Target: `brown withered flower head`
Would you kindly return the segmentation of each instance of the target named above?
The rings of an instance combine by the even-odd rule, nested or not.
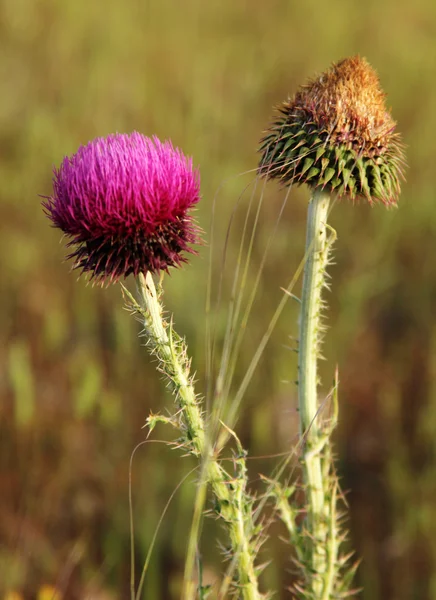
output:
[[[279,114],[261,142],[260,175],[280,180],[286,185],[306,183],[314,188],[321,187],[335,192],[339,197],[346,196],[353,200],[359,197],[366,198],[370,203],[380,201],[387,205],[396,205],[400,191],[400,181],[404,178],[405,156],[400,134],[394,131],[396,124],[385,105],[385,95],[381,88],[377,74],[364,58],[357,56],[337,62],[325,73],[300,88],[292,99],[283,103],[279,108]]]

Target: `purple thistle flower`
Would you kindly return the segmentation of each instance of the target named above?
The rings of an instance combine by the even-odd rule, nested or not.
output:
[[[54,168],[53,195],[45,198],[43,205],[47,215],[70,239],[67,246],[75,246],[74,251],[67,257],[75,259],[74,268],[93,273],[91,277],[103,283],[149,271],[155,273],[186,262],[183,252],[195,253],[191,245],[199,242],[199,230],[187,212],[200,199],[200,178],[198,170],[193,170],[192,161],[168,141],[162,143],[156,136],[150,139],[137,132],[130,134],[116,134],[94,140],[83,146],[71,157],[65,157],[59,169]]]

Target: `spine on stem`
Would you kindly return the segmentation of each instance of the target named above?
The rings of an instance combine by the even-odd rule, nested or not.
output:
[[[317,395],[318,378],[317,373],[317,362],[321,339],[321,323],[322,301],[321,295],[325,282],[326,268],[328,263],[327,220],[330,201],[330,194],[318,189],[313,192],[308,210],[306,236],[306,261],[303,277],[303,284],[301,305],[298,372],[299,370],[299,391],[300,433],[306,435],[306,445],[310,445],[309,440],[317,436],[319,425],[316,417],[318,408]]]
[[[259,591],[257,578],[260,569],[255,566],[255,559],[260,540],[260,532],[253,522],[253,500],[246,491],[247,480],[244,454],[237,438],[238,454],[235,462],[238,470],[237,476],[232,476],[220,465],[206,436],[204,419],[189,372],[190,365],[184,341],[175,332],[172,326],[165,323],[162,318],[162,309],[152,276],[149,272],[146,276],[140,274],[137,278],[140,301],[139,305],[128,291],[124,290],[133,311],[140,314],[143,320],[146,340],[150,351],[158,359],[158,368],[166,377],[178,404],[177,422],[170,419],[182,433],[182,444],[189,452],[202,460],[205,476],[213,491],[216,501],[216,509],[219,516],[225,522],[230,541],[229,557],[233,562],[237,571],[236,584],[243,600],[260,600],[265,597]],[[152,416],[147,420],[151,429],[158,420],[169,422],[166,417]]]
[[[303,286],[301,304],[298,370],[298,390],[300,421],[300,433],[303,438],[303,456],[302,460],[305,479],[307,502],[307,524],[309,536],[311,540],[311,565],[314,576],[313,581],[314,592],[321,598],[324,577],[328,569],[327,543],[329,515],[325,497],[329,487],[323,472],[323,446],[326,442],[325,429],[322,425],[323,416],[319,414],[318,397],[318,372],[317,367],[322,335],[321,315],[323,306],[322,291],[325,285],[330,245],[327,234],[327,220],[330,197],[326,192],[316,189],[313,193],[308,210],[306,238],[306,261],[303,278]]]

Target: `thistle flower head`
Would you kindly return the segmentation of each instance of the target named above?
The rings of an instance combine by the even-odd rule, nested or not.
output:
[[[363,57],[355,56],[336,63],[325,73],[300,88],[292,99],[279,106],[279,114],[261,142],[261,159],[258,172],[267,177],[278,179],[288,185],[295,183],[307,183],[312,187],[326,188],[348,198],[365,197],[369,202],[380,201],[388,205],[396,205],[400,190],[400,180],[404,178],[403,171],[405,164],[404,152],[399,133],[395,132],[395,122],[385,106],[385,95],[381,89],[377,74]]]
[[[83,146],[71,157],[65,157],[59,169],[54,169],[53,195],[45,198],[43,205],[47,214],[56,227],[60,228],[70,240],[67,245],[75,248],[68,258],[74,258],[74,267],[90,273],[99,282],[115,281],[122,276],[164,270],[186,261],[183,252],[193,252],[192,244],[198,243],[198,230],[187,211],[199,201],[200,174],[193,169],[192,162],[168,141],[161,143],[157,137],[149,138],[135,132],[131,134],[116,134],[94,140]]]

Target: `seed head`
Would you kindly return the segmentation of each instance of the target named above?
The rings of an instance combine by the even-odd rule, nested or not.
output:
[[[324,74],[300,87],[293,99],[285,102],[279,108],[279,114],[261,142],[261,156],[259,171],[264,176],[281,180],[286,185],[307,183],[312,187],[320,187],[335,191],[338,196],[346,196],[353,200],[358,197],[365,197],[370,203],[380,201],[387,205],[396,205],[400,191],[400,180],[404,178],[405,157],[400,135],[394,131],[396,124],[385,105],[385,95],[381,89],[377,74],[363,57],[355,56],[336,63]]]
[[[195,252],[191,245],[199,242],[199,231],[187,211],[199,201],[200,178],[198,171],[193,169],[192,161],[168,141],[161,143],[157,137],[149,138],[135,132],[131,134],[116,134],[93,140],[69,157],[65,157],[59,169],[54,168],[53,195],[45,198],[43,205],[46,213],[53,223],[64,232],[74,250],[68,257],[74,259],[73,267],[89,273],[100,283],[115,281],[121,277],[150,271],[154,273],[185,262],[184,252]]]

